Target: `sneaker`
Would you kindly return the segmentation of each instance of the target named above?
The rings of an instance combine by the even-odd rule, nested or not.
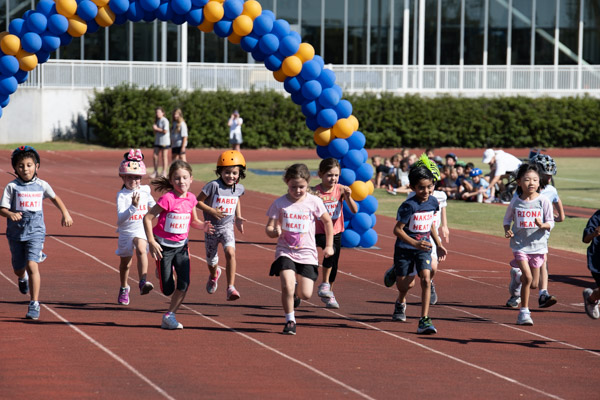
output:
[[[175,315],[174,313],[168,312],[167,313],[163,315],[161,327],[163,329],[175,330],[176,329],[183,329],[183,325],[176,320]]]
[[[511,267],[510,276],[511,276],[511,280],[509,286],[509,292],[511,296],[518,296],[520,295],[521,285],[521,277],[522,273],[520,269],[518,268]]]
[[[221,269],[217,267],[217,275],[214,279],[209,273],[209,277],[208,280],[206,284],[206,289],[209,294],[212,294],[217,290],[218,284],[217,282],[221,275]]]
[[[384,283],[386,287],[392,287],[396,282],[396,278],[395,267],[393,266],[385,272],[384,277]]]
[[[296,335],[296,323],[293,321],[288,321],[285,325],[283,330],[283,334],[288,335]]]
[[[296,295],[294,295],[294,309],[298,307],[301,303],[301,299]]]
[[[333,292],[331,291],[331,287],[329,283],[323,283],[319,284],[318,291],[318,296],[322,298],[329,298],[333,296]]]
[[[555,296],[548,294],[543,294],[539,297],[538,301],[540,309],[541,308],[547,308],[557,303],[557,299]]]
[[[392,189],[391,190],[387,190],[387,193],[396,196],[394,195],[398,195],[397,194],[396,190]]]
[[[518,308],[521,301],[521,300],[520,296],[511,296],[507,302],[506,301],[506,306],[512,308]]]
[[[405,322],[406,320],[406,316],[405,312],[406,308],[406,303],[400,303],[396,300],[395,305],[394,312],[392,316],[392,320],[394,321],[398,321]]]
[[[325,304],[326,308],[339,309],[339,304],[336,300],[332,292],[332,296],[328,298],[324,297],[321,297],[321,301]]]
[[[32,301],[29,303],[28,310],[26,317],[28,319],[37,320],[39,319],[40,311],[40,307],[39,302]]]
[[[496,201],[495,197],[490,197],[482,201],[485,203],[488,204],[494,203]]]
[[[27,279],[21,280],[23,279],[18,279],[18,283],[19,291],[23,294],[27,294],[29,291],[29,280]]]
[[[236,289],[234,286],[229,286],[227,289],[227,301],[234,301],[240,298],[240,294]]]
[[[437,303],[438,299],[437,292],[436,294],[435,286],[433,280],[431,282],[430,305],[434,305]]]
[[[423,317],[419,320],[417,333],[422,334],[433,334],[437,333],[437,331],[429,317],[425,316],[426,317]]]
[[[120,288],[118,298],[118,303],[122,305],[128,305],[129,303],[129,294],[130,288],[129,286],[125,288]]]
[[[583,290],[583,296],[585,309],[586,313],[589,317],[593,319],[597,319],[600,318],[600,310],[598,305],[598,301],[597,300],[594,304],[589,301],[589,297],[593,294],[593,290],[589,288],[587,288]]]
[[[531,318],[530,312],[522,311],[520,311],[518,315],[517,321],[517,325],[531,326],[533,325],[533,321]]]
[[[147,280],[143,280],[139,282],[140,293],[141,295],[145,295],[152,291],[154,287],[152,283],[145,281]]]

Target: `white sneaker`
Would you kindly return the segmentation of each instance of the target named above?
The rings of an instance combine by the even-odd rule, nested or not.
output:
[[[183,329],[183,325],[176,320],[175,315],[176,314],[172,313],[169,312],[163,315],[161,327],[163,329],[175,330],[178,329]]]
[[[518,268],[511,267],[510,274],[511,279],[510,281],[509,288],[509,292],[511,296],[516,296],[514,297],[520,296],[521,286],[522,285],[521,281],[522,271]]]
[[[600,318],[600,311],[599,306],[597,300],[594,304],[589,302],[589,297],[593,294],[593,290],[589,288],[587,288],[583,290],[583,296],[585,309],[586,313],[589,317],[593,319],[597,319]]]
[[[533,324],[533,320],[531,318],[530,312],[522,311],[520,311],[518,317],[517,321],[517,325],[530,326],[534,325]]]
[[[333,292],[331,291],[331,287],[329,283],[323,283],[319,284],[318,291],[318,296],[322,298],[330,298],[333,296]]]

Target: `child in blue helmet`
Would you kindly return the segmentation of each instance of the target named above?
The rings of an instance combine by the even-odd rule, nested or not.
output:
[[[70,227],[73,222],[69,213],[61,199],[57,196],[48,183],[38,178],[37,173],[40,166],[40,157],[36,150],[29,146],[21,146],[14,150],[11,156],[11,163],[17,177],[6,186],[0,204],[0,215],[7,217],[7,229],[6,233],[11,253],[13,271],[18,277],[19,291],[24,294],[30,293],[31,299],[26,316],[27,319],[38,320],[40,311],[39,294],[41,281],[38,267],[38,263],[45,261],[46,255],[42,252],[46,233],[42,205],[44,198],[49,198],[62,214],[61,226]]]
[[[480,203],[489,198],[491,194],[488,181],[482,178],[482,170],[479,168],[474,168],[469,174],[471,181],[470,185],[465,185],[465,190],[462,194],[461,199],[468,201],[476,201]]]

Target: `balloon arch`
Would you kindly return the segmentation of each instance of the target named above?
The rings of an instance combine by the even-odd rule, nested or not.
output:
[[[234,44],[238,44],[257,61],[262,61],[277,81],[281,82],[295,104],[299,105],[306,118],[306,126],[313,131],[319,158],[337,158],[342,165],[340,183],[352,187],[352,196],[359,206],[359,212],[354,214],[344,207],[346,229],[342,235],[342,244],[346,247],[373,247],[378,239],[374,228],[376,221],[375,212],[379,203],[373,195],[372,166],[366,162],[368,158],[364,134],[358,130],[359,122],[352,112],[352,103],[342,98],[342,88],[335,84],[336,76],[330,69],[325,69],[322,57],[316,55],[312,44],[303,43],[299,34],[291,30],[287,20],[277,19],[272,11],[263,9],[257,0],[127,0],[41,0],[34,10],[27,11],[22,17],[10,21],[8,32],[0,32],[0,115],[9,102],[9,96],[17,90],[18,84],[27,81],[29,71],[48,60],[52,52],[70,43],[72,38],[95,32],[100,28],[127,22],[150,21],[157,19],[178,24],[188,23],[207,33],[212,32]]]

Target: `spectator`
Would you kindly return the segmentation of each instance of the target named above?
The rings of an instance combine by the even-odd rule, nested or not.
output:
[[[480,168],[475,168],[470,172],[470,176],[472,180],[471,188],[469,190],[465,190],[462,194],[462,199],[468,201],[476,201],[480,203],[486,199],[490,197],[490,191],[489,184],[482,176],[482,172]]]
[[[512,172],[517,170],[523,162],[513,155],[500,150],[486,149],[483,156],[482,163],[490,165],[490,179],[489,183],[490,189],[490,197],[485,201],[488,203],[494,202],[496,194],[496,185],[497,183],[500,191],[504,190],[504,185],[502,181],[505,178],[509,178]]]

